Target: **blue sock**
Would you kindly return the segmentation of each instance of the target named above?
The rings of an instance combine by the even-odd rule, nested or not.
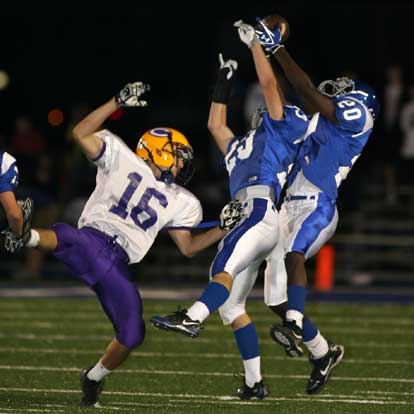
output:
[[[315,325],[314,326],[312,322],[307,317],[303,319],[303,325],[302,329],[303,337],[303,341],[306,342],[311,340],[315,338],[318,332],[318,330]]]
[[[295,310],[303,314],[304,314],[304,311],[306,299],[307,289],[301,286],[295,285],[290,285],[287,290],[288,296],[288,310]]]
[[[238,348],[243,360],[251,359],[259,356],[259,346],[257,333],[254,325],[251,321],[251,323],[233,332],[234,333]]]
[[[207,287],[199,298],[198,300],[206,305],[209,310],[210,314],[216,310],[222,305],[223,305],[229,296],[229,292],[226,287],[219,283],[215,282],[210,282]]]

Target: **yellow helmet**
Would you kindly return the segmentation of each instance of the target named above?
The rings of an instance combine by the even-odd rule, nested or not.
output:
[[[176,178],[180,183],[185,184],[191,179],[194,171],[192,164],[193,156],[193,151],[186,137],[180,132],[172,128],[158,127],[145,132],[141,137],[137,144],[136,153],[139,157],[145,160],[149,160],[155,164],[161,171],[161,179],[168,184],[172,182]],[[177,164],[179,159],[183,161],[183,166],[175,178],[171,170],[175,163]]]

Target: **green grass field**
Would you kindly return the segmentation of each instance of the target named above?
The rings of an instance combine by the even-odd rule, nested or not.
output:
[[[269,326],[276,319],[260,302],[249,302],[249,310],[256,324],[260,338],[263,376],[270,389],[269,397],[262,401],[242,402],[234,396],[240,380],[232,374],[241,372],[241,363],[230,329],[222,326],[216,314],[206,322],[206,328],[198,339],[190,339],[174,333],[159,331],[148,323],[145,343],[122,367],[107,378],[101,399],[102,409],[84,410],[88,412],[151,413],[215,413],[237,414],[258,413],[296,414],[327,413],[349,414],[414,413],[414,306],[319,304],[308,304],[308,311],[326,336],[345,346],[345,359],[333,372],[332,378],[322,393],[316,396],[309,396],[303,391],[311,368],[306,358],[290,359],[271,340],[268,334]],[[79,413],[79,370],[96,362],[112,335],[112,328],[95,299],[0,299],[0,413]],[[164,314],[176,309],[177,302],[145,300],[145,320],[156,314]]]

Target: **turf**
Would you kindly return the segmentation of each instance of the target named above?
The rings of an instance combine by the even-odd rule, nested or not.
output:
[[[234,394],[241,381],[233,375],[243,370],[230,328],[222,326],[217,314],[210,317],[200,338],[190,339],[174,333],[159,331],[148,323],[146,341],[121,368],[107,378],[101,400],[102,408],[85,410],[85,412],[154,413],[220,413],[233,414],[261,413],[296,414],[328,413],[349,414],[414,413],[414,306],[321,304],[309,304],[308,311],[325,336],[345,345],[345,359],[332,373],[332,377],[324,390],[317,396],[309,396],[303,391],[311,368],[306,358],[290,359],[271,340],[268,334],[270,324],[278,319],[261,302],[251,301],[248,306],[251,316],[255,320],[260,338],[263,376],[270,389],[269,397],[262,401],[240,402]],[[96,362],[112,335],[112,328],[95,299],[1,299],[0,307],[0,413],[79,413],[79,370]],[[152,315],[168,313],[176,308],[177,302],[157,300],[145,300],[145,319],[149,320]]]

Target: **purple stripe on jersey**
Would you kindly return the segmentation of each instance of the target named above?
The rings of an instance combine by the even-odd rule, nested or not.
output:
[[[95,162],[102,158],[103,154],[104,155],[106,148],[106,144],[103,140],[103,144],[101,149],[97,156],[94,158],[90,159],[90,161]]]

